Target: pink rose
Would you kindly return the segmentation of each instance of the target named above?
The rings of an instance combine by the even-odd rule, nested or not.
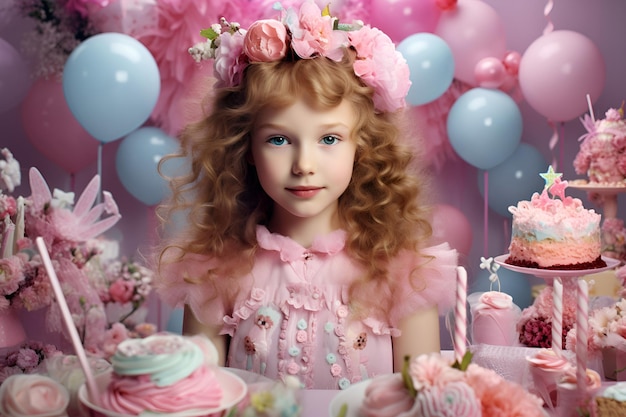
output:
[[[285,27],[281,22],[271,19],[255,21],[249,28],[244,39],[243,50],[251,62],[268,62],[280,60],[286,55],[287,47],[287,31]]]
[[[26,374],[22,375],[13,375],[6,379],[0,387],[0,415],[16,417],[28,416],[45,417],[67,417],[67,409],[69,402],[69,394],[66,388],[54,380],[46,376],[34,374]]]
[[[126,303],[132,300],[132,297],[134,293],[134,283],[120,278],[112,283],[109,289],[109,293],[112,300],[119,303]]]

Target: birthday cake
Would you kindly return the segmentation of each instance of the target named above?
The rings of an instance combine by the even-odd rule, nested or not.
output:
[[[601,239],[600,226],[601,216],[593,210],[585,209],[580,199],[564,195],[568,181],[560,181],[561,174],[555,174],[551,166],[547,173],[541,174],[546,180],[546,186],[541,193],[534,193],[530,201],[521,201],[515,206],[508,207],[512,215],[512,236],[509,248],[509,255],[505,262],[512,265],[530,268],[565,270],[592,269],[607,266],[601,257]]]
[[[623,108],[617,109],[611,108],[605,114],[605,119],[595,121],[587,115],[583,120],[583,124],[588,132],[579,139],[582,140],[579,151],[575,158],[573,163],[576,173],[586,175],[591,183],[613,184],[618,183],[623,183],[626,178],[626,122],[623,118]]]
[[[496,415],[501,416],[544,416],[541,399],[525,390],[521,385],[504,379],[494,371],[474,364],[468,364],[468,356],[459,364],[451,364],[440,355],[434,353],[419,356],[406,363],[403,372],[375,377],[368,384],[365,390],[364,398],[359,408],[357,415],[361,417],[410,417],[458,416],[473,417]]]
[[[217,352],[214,346],[208,339],[200,337],[186,337],[170,334],[158,334],[142,339],[129,339],[120,343],[111,361],[113,370],[106,390],[100,394],[100,404],[104,409],[127,415],[137,415],[146,411],[157,413],[176,413],[199,409],[216,409],[220,407],[224,393],[217,374]]]

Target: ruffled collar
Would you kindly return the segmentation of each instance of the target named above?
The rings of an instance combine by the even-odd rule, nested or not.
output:
[[[323,254],[332,255],[341,251],[345,246],[346,231],[342,230],[336,230],[326,235],[316,237],[310,247],[306,248],[290,238],[276,233],[271,233],[264,225],[258,225],[256,230],[257,234],[257,242],[262,249],[279,252],[281,260],[285,262],[290,262],[300,260],[304,258],[306,254]]]

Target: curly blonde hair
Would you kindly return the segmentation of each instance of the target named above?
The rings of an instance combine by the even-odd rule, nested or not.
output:
[[[359,287],[377,281],[394,288],[386,274],[389,261],[405,249],[417,252],[431,234],[428,210],[421,200],[426,182],[423,175],[417,175],[410,169],[415,152],[402,145],[398,114],[376,113],[372,101],[372,91],[353,72],[353,54],[347,53],[342,62],[335,62],[325,58],[288,60],[249,64],[240,86],[217,90],[210,107],[214,110],[199,122],[186,127],[181,135],[181,153],[167,158],[180,157],[190,160],[190,170],[188,175],[171,179],[172,198],[158,210],[165,221],[178,210],[187,213],[188,227],[184,236],[165,244],[161,252],[161,259],[168,250],[176,248],[182,259],[185,253],[203,254],[221,261],[219,269],[210,271],[201,280],[235,278],[251,270],[257,245],[256,224],[267,224],[272,212],[272,202],[260,185],[254,167],[249,163],[250,139],[257,115],[267,108],[281,109],[290,105],[299,98],[305,97],[322,109],[334,108],[345,99],[356,108],[357,119],[353,134],[357,147],[352,180],[338,203],[341,225],[347,233],[346,250],[364,269],[364,274],[350,289],[354,305],[366,310],[372,306],[388,312],[392,300],[381,304],[380,300],[358,299]]]

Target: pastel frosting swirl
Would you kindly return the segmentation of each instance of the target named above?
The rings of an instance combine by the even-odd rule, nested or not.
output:
[[[149,375],[156,386],[169,386],[188,377],[205,362],[204,353],[198,345],[183,337],[172,335],[154,335],[143,339],[129,339],[120,343],[111,361],[115,374],[125,376]]]
[[[602,392],[602,397],[610,398],[621,402],[626,401],[626,382],[619,382],[614,385],[609,386]]]

